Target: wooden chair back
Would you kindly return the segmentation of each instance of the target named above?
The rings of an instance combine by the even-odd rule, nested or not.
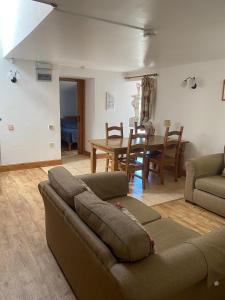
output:
[[[137,159],[138,158],[143,158],[143,163],[144,165],[144,160],[146,157],[147,152],[148,150],[148,146],[149,140],[147,135],[138,133],[137,134],[133,133],[133,129],[131,129],[130,132],[128,143],[127,154],[127,158],[126,162],[127,164],[127,168],[129,168],[129,163],[132,161]]]
[[[137,122],[135,122],[134,125],[135,134],[142,133],[143,135],[143,133],[147,134],[145,126],[141,124],[139,126]],[[149,135],[153,135],[155,134],[155,130],[153,127]]]
[[[121,138],[123,138],[123,124],[121,121],[120,126],[113,126],[109,127],[107,122],[106,124],[105,122],[105,129],[106,135],[106,139]],[[119,133],[112,133],[112,131],[116,131]]]
[[[170,127],[167,127],[166,130],[165,134],[163,151],[163,155],[166,155],[169,151],[169,155],[173,157],[176,161],[178,159],[181,145],[181,141],[183,132],[183,126],[181,126],[179,131],[170,131]]]

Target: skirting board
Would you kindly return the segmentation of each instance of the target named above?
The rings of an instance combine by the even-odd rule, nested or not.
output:
[[[37,168],[49,166],[61,165],[62,164],[62,160],[60,159],[58,160],[40,161],[34,162],[22,163],[18,164],[6,165],[0,165],[0,172],[4,172],[20,170],[27,169]]]

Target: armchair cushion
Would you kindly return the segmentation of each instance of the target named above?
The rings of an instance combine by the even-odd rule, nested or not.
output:
[[[152,244],[149,235],[142,226],[120,210],[114,205],[100,199],[93,193],[87,191],[78,195],[74,198],[76,212],[79,216],[111,250],[118,259],[119,261],[128,262],[134,262],[147,257],[152,253]]]
[[[200,190],[214,195],[225,199],[225,179],[223,176],[219,176],[213,176],[202,178],[197,179],[195,183],[195,187]]]

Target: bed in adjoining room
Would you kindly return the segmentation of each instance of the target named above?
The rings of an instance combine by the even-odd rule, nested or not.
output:
[[[61,141],[67,143],[69,152],[72,148],[72,145],[77,143],[78,139],[78,134],[77,121],[75,117],[73,118],[62,118],[61,121]]]

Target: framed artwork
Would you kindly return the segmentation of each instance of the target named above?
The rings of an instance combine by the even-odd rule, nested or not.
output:
[[[108,92],[106,92],[106,111],[113,112],[115,111],[115,99],[113,95]]]
[[[225,101],[225,80],[223,80],[222,94],[222,101]]]

